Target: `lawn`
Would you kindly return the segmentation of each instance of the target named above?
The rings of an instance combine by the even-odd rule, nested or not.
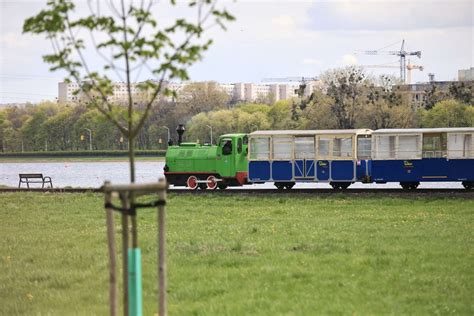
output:
[[[402,314],[451,314],[472,315],[474,311],[474,200],[428,197],[410,198],[335,196],[318,198],[307,195],[279,196],[222,196],[210,195],[170,195],[167,209],[168,237],[168,299],[170,315],[229,315]],[[106,315],[107,311],[108,288],[107,255],[103,198],[100,194],[63,194],[9,193],[0,195],[0,253],[0,314]],[[156,214],[151,210],[142,210],[139,216],[139,234],[143,257],[145,315],[153,315],[156,310]]]

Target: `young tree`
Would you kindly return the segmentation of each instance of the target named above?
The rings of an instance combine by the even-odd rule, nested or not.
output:
[[[333,99],[333,103],[331,108],[340,129],[348,129],[355,128],[357,110],[364,104],[366,91],[368,86],[367,77],[362,68],[355,67],[351,66],[346,68],[331,70],[322,75],[322,79],[327,91],[327,95]]]
[[[469,105],[474,105],[474,82],[472,81],[467,81],[465,82],[453,82],[449,87],[449,93],[454,99]]]
[[[234,19],[225,9],[218,8],[215,0],[191,0],[186,4],[179,4],[195,13],[192,19],[181,18],[177,19],[169,25],[165,25],[164,19],[159,20],[151,13],[158,10],[156,0],[143,0],[137,3],[123,0],[117,2],[88,1],[90,14],[84,17],[78,15],[75,11],[76,5],[70,0],[50,0],[47,4],[47,8],[25,21],[23,28],[24,33],[42,34],[52,43],[54,53],[43,56],[44,61],[51,64],[51,71],[59,70],[66,71],[66,81],[75,81],[79,87],[76,95],[85,97],[88,104],[94,107],[115,125],[129,142],[130,180],[135,183],[134,151],[136,138],[144,124],[155,102],[160,95],[170,95],[171,91],[166,88],[164,82],[171,79],[189,80],[187,68],[201,58],[204,51],[208,49],[213,41],[203,35],[212,26],[217,25],[225,29],[225,23]],[[114,102],[111,97],[114,93],[113,77],[126,83],[126,98],[121,102]],[[139,76],[143,68],[154,77],[134,86],[133,81]],[[94,47],[95,54],[86,48]],[[177,1],[171,0],[171,5],[175,6]],[[141,112],[135,109],[141,104]],[[103,60],[100,65],[95,60]]]
[[[430,86],[425,89],[424,94],[423,105],[424,109],[429,110],[433,108],[435,104],[443,100],[447,99],[447,96],[445,92],[438,88],[435,84],[431,84]]]
[[[311,101],[308,105],[303,112],[303,118],[304,122],[302,127],[306,129],[334,129],[338,128],[338,122],[332,111],[333,99],[329,97],[321,91],[315,91],[311,97]]]
[[[474,127],[474,114],[473,107],[464,104],[458,101],[454,100],[445,100],[435,104],[432,109],[431,109],[422,113],[422,127]]]

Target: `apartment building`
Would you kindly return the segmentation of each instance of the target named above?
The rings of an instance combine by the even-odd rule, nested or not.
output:
[[[458,81],[470,81],[474,80],[474,67],[470,67],[469,69],[462,69],[458,70]]]
[[[69,83],[64,82],[60,82],[58,85],[58,103],[75,103],[86,100],[88,99],[87,95],[81,90],[79,84],[71,82]],[[113,90],[113,95],[109,96],[107,99],[112,102],[119,102],[126,101],[128,96],[127,88],[127,84],[124,82],[118,82],[114,83]],[[131,91],[136,101],[141,99],[146,100],[148,97],[148,93],[141,91],[138,87],[136,83],[131,86]]]
[[[81,100],[83,96],[82,94],[79,90],[79,85],[76,83],[71,83],[61,82],[59,83],[58,84],[58,102],[61,103],[73,103],[77,102]],[[75,92],[77,91],[78,93]]]
[[[270,84],[238,83],[226,84],[220,83],[213,83],[220,89],[227,94],[232,101],[240,101],[253,102],[270,96],[275,101],[290,99],[296,97],[299,87],[299,83],[274,83]],[[80,88],[77,83],[70,83],[60,82],[58,85],[58,103],[75,103],[87,99],[84,93],[79,90]],[[126,101],[128,95],[126,83],[122,82],[114,83],[113,95],[108,97],[109,101],[116,102]],[[165,82],[164,87],[176,92],[178,95],[182,92],[184,87],[190,83],[187,82],[183,83],[173,82]],[[140,90],[136,84],[132,84],[131,90],[133,95],[141,99],[145,100],[149,97],[148,93]],[[307,82],[304,95],[308,96],[319,86],[319,82]],[[167,97],[163,99],[171,99]]]
[[[456,81],[435,81],[431,82],[421,83],[402,85],[397,85],[394,87],[406,97],[408,102],[410,103],[413,108],[423,108],[424,104],[426,92],[430,90],[434,85],[437,90],[443,92],[447,93],[451,84],[456,83]]]

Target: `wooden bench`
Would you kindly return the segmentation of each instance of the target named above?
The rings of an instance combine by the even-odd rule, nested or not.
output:
[[[51,188],[53,187],[51,177],[47,176],[43,176],[43,174],[19,174],[19,183],[18,187],[19,189],[22,183],[26,183],[28,188],[30,183],[42,183],[42,188],[44,188],[45,183],[49,183]]]

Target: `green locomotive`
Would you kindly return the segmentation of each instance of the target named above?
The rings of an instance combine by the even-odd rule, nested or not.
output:
[[[248,183],[248,175],[247,171],[248,165],[247,157],[248,149],[248,138],[246,134],[227,134],[220,136],[217,145],[201,145],[197,143],[182,142],[182,136],[185,130],[183,125],[180,125],[177,130],[178,134],[178,146],[169,145],[166,155],[166,163],[164,169],[164,174],[168,183],[177,186],[186,186],[194,191],[197,188],[213,190],[217,188],[224,189],[230,186],[241,186]]]

